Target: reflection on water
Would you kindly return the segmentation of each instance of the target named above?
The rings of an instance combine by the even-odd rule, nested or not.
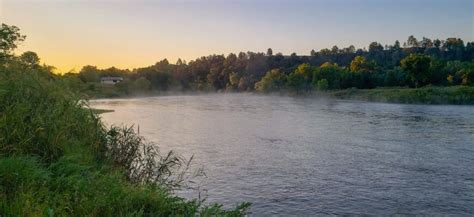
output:
[[[252,211],[254,215],[369,214],[373,215],[390,214],[419,214],[424,215],[441,214],[466,215],[474,213],[474,106],[436,106],[369,103],[345,101],[325,101],[308,98],[274,97],[244,94],[217,94],[211,95],[158,97],[92,101],[91,105],[96,108],[116,110],[101,115],[107,124],[139,125],[141,134],[165,151],[173,149],[187,156],[195,154],[195,164],[204,166],[208,177],[202,185],[208,190],[208,202],[223,202],[227,207],[243,201],[253,202]],[[192,192],[180,192],[184,195],[196,194]]]

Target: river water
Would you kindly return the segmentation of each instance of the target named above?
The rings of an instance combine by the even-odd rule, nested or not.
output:
[[[91,102],[91,107],[116,110],[101,115],[107,125],[139,125],[141,135],[158,146],[163,151],[173,150],[188,157],[193,153],[195,166],[204,168],[207,178],[200,181],[201,191],[207,195],[207,202],[221,202],[228,208],[244,201],[253,202],[251,210],[253,216],[295,215],[299,216],[322,215],[474,215],[474,106],[407,105],[328,100],[309,98],[255,95],[249,94],[212,94],[206,95],[149,97],[145,98],[97,100]],[[178,192],[188,197],[198,197],[194,191]]]

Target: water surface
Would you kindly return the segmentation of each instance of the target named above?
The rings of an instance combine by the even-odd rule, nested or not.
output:
[[[140,126],[140,134],[160,147],[162,151],[174,150],[186,156],[195,155],[195,165],[203,165],[208,177],[202,184],[202,189],[207,189],[208,202],[220,202],[229,207],[243,201],[253,202],[252,214],[258,216],[283,215],[294,215],[305,216],[319,214],[354,214],[385,215],[389,214],[428,215],[473,215],[474,208],[474,106],[444,106],[410,105],[321,100],[310,98],[277,97],[246,94],[214,94],[191,96],[169,96],[127,99],[99,100],[90,103],[95,108],[116,110],[101,115],[107,124]],[[180,192],[186,195],[196,197],[195,192]]]

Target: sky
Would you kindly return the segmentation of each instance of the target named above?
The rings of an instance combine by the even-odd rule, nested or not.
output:
[[[336,45],[341,48],[353,45],[359,48],[367,47],[370,42],[376,41],[383,44],[393,44],[395,40],[406,41],[409,35],[413,35],[419,39],[423,37],[445,39],[449,37],[462,38],[465,42],[474,40],[474,0],[127,0],[0,0],[0,23],[18,26],[27,37],[16,53],[30,50],[38,53],[43,63],[57,67],[60,72],[78,71],[85,65],[95,65],[102,69],[113,66],[120,68],[133,68],[151,65],[160,60],[166,58],[172,63],[181,58],[187,61],[212,54],[227,54],[243,51],[266,52],[267,48],[272,48],[275,53],[308,55],[312,49],[318,50]]]

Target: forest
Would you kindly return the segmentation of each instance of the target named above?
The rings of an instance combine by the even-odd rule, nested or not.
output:
[[[308,55],[300,55],[293,53],[288,56],[278,53],[274,54],[271,48],[265,52],[241,52],[236,54],[204,56],[187,62],[180,59],[174,64],[164,59],[151,66],[133,69],[120,69],[113,67],[105,69],[100,69],[93,65],[84,66],[78,73],[74,72],[65,73],[62,77],[73,87],[92,96],[102,93],[102,97],[108,97],[130,95],[151,92],[174,91],[202,91],[237,92],[250,91],[273,92],[287,91],[297,93],[354,88],[361,89],[368,89],[384,87],[403,87],[416,88],[426,86],[435,86],[472,85],[474,81],[474,42],[465,42],[460,38],[448,38],[444,40],[424,38],[419,40],[413,36],[409,36],[406,42],[395,41],[393,45],[382,45],[377,42],[371,42],[367,48],[357,49],[353,46],[342,48],[334,46],[330,49],[323,49],[319,51],[312,50]],[[125,80],[112,88],[99,85],[100,78],[107,76],[120,76]],[[36,60],[29,62],[34,65],[38,63],[39,59],[34,53],[28,52],[22,55],[25,59]]]

